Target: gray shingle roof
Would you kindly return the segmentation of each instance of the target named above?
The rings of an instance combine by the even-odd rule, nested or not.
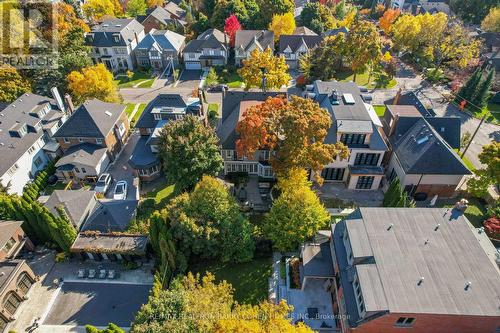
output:
[[[62,190],[55,190],[44,204],[51,212],[57,216],[59,214],[56,208],[60,206],[64,210],[75,227],[79,228],[80,223],[85,216],[87,214],[91,211],[97,202],[94,191],[84,191],[70,190],[66,191]]]
[[[160,22],[165,25],[167,25],[172,22],[174,20],[169,12],[162,7],[158,6],[154,8],[150,8],[146,11],[146,15],[142,15],[137,17],[138,22],[143,23],[145,19],[149,17],[153,17]]]
[[[192,40],[188,43],[184,49],[184,52],[189,52],[193,53],[200,52],[204,49],[226,49],[225,41],[229,40],[225,34],[217,29],[209,29],[198,36],[197,39]]]
[[[300,27],[296,27],[293,33],[293,35],[316,35],[317,37],[317,34],[313,31],[307,27],[305,26],[298,26]]]
[[[134,126],[137,128],[150,128],[152,129],[156,127],[158,120],[154,119],[154,115],[150,112],[155,108],[167,107],[182,108],[186,108],[187,105],[183,98],[180,94],[160,94],[152,100],[145,108],[139,119]],[[175,119],[175,115],[172,115],[172,119]],[[163,115],[166,117],[168,115]]]
[[[55,167],[62,167],[66,165],[70,165],[79,164],[91,167],[96,168],[103,157],[107,152],[107,148],[99,145],[87,143],[84,143],[69,147],[64,154],[56,163]]]
[[[128,162],[131,167],[135,169],[140,169],[150,167],[155,165],[159,163],[159,159],[157,155],[152,152],[151,147],[148,143],[149,138],[142,136],[137,142],[133,152]]]
[[[289,47],[290,47],[292,53],[295,53],[304,43],[308,49],[312,49],[316,47],[323,39],[323,37],[316,35],[281,35],[279,42],[279,52],[282,53]]]
[[[114,200],[112,201],[99,201],[92,214],[88,217],[81,230],[84,231],[97,231],[105,233],[110,232],[122,232],[126,230],[131,220],[135,217],[138,200]]]
[[[340,27],[342,28],[327,30],[328,31],[324,32],[324,36],[334,36],[340,33],[348,34],[349,32],[347,28],[345,27]]]
[[[453,210],[441,208],[360,208],[357,212],[339,224],[347,225],[350,241],[355,252],[358,247],[367,247],[366,255],[373,254],[373,264],[354,265],[358,275],[367,312],[388,310],[392,313],[415,313],[484,316],[500,316],[498,301],[500,297],[500,274],[498,268],[487,255],[475,235],[475,230],[463,215]],[[362,237],[350,237],[352,230],[358,230]],[[466,282],[471,282],[470,290],[465,290]],[[417,285],[421,277],[425,277],[423,283]],[[346,297],[346,303],[355,301]],[[335,225],[334,234],[338,231]],[[390,224],[394,225],[389,229]]]
[[[84,102],[59,129],[54,135],[55,138],[74,137],[104,138],[111,131],[125,109],[125,105],[121,104],[103,102],[96,99]]]
[[[23,223],[23,221],[12,221],[0,220],[0,249],[2,249],[12,236],[18,229]]]
[[[179,52],[185,40],[185,37],[172,31],[168,30],[160,30],[152,29],[140,42],[137,47],[139,49],[145,49],[150,50],[153,46],[161,52],[166,51],[174,51]]]
[[[136,37],[134,36],[144,30],[144,28],[138,21],[133,18],[127,18],[123,19],[115,18],[107,20],[96,26],[92,27],[91,32],[86,34],[86,44],[96,47],[101,47],[124,46],[129,45]],[[117,33],[122,37],[117,42],[112,36]],[[93,33],[93,37],[91,40],[90,37]]]
[[[433,174],[456,175],[466,175],[471,173],[460,158],[434,128],[429,124],[425,118],[402,117],[398,121],[395,133],[391,136],[390,140],[394,152],[401,163],[406,174]]]
[[[29,93],[25,93],[7,106],[0,112],[0,153],[1,157],[0,166],[0,175],[2,175],[39,139],[44,135],[41,129],[37,131],[33,126],[47,124],[48,119],[53,117],[54,113],[50,112],[53,111],[62,117],[63,113],[58,108],[54,100],[40,95]],[[22,138],[9,131],[14,127],[20,127],[26,124],[28,131]],[[49,107],[49,112],[41,118],[32,113],[41,110],[45,106]]]
[[[180,7],[175,3],[171,1],[170,1],[164,5],[165,10],[174,15],[182,19],[186,16],[186,11]]]
[[[267,30],[237,30],[235,37],[235,44],[234,48],[236,49],[240,48],[246,51],[256,42],[263,50],[269,48],[274,51],[274,32]]]

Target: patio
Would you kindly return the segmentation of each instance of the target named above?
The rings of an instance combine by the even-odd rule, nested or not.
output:
[[[321,186],[314,186],[314,189],[322,201],[329,208],[339,208],[339,205],[329,205],[328,202],[342,202],[347,206],[352,206],[352,205],[364,207],[378,207],[382,206],[384,195],[381,189],[375,190],[353,190],[347,189],[343,183],[325,183]]]

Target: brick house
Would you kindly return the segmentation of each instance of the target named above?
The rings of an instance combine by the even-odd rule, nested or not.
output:
[[[30,250],[34,250],[34,246],[30,239],[26,236],[21,226],[23,222],[21,221],[0,221],[0,261],[8,259],[14,259],[24,246],[25,247]]]
[[[125,105],[113,103],[107,103],[94,99],[83,103],[70,117],[66,123],[58,130],[54,136],[63,151],[63,156],[56,164],[58,171],[58,176],[63,179],[95,179],[117,155],[123,146],[130,133],[130,126],[128,118],[125,112]]]

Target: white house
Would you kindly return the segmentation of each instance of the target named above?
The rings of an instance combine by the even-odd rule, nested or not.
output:
[[[229,51],[229,47],[228,43],[229,39],[226,34],[216,29],[209,29],[197,37],[197,39],[191,40],[184,49],[183,54],[184,63],[186,69],[191,70],[206,68],[214,66],[221,66],[226,65]]]

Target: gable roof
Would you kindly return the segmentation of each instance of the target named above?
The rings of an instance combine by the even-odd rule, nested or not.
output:
[[[471,173],[460,158],[434,128],[429,124],[425,118],[402,117],[398,121],[396,131],[390,138],[393,150],[401,164],[406,174],[434,174],[457,175],[466,175]],[[408,128],[404,133],[402,128]],[[399,130],[400,122],[402,127]]]
[[[289,47],[292,53],[295,53],[302,45],[306,45],[307,49],[312,49],[316,47],[323,39],[323,37],[316,35],[281,35],[279,42],[279,52],[282,53]]]
[[[335,250],[342,242],[343,229],[347,229],[354,257],[359,257],[355,251],[361,246],[368,247],[373,263],[354,265],[360,283],[366,311],[388,311],[392,313],[414,313],[483,316],[500,316],[498,301],[500,297],[500,272],[497,266],[487,255],[476,234],[476,230],[459,211],[443,208],[360,208],[343,221],[333,226]],[[357,231],[362,237],[350,237],[353,230]],[[471,286],[468,290],[464,288],[470,280]],[[355,303],[353,296],[345,299]],[[345,267],[340,267],[340,272],[345,272]],[[421,277],[425,279],[422,283],[418,284]],[[342,280],[344,288],[348,287]]]
[[[274,51],[274,32],[267,30],[237,30],[235,37],[235,49],[240,48],[245,51],[249,50],[252,45],[257,44],[261,50],[265,50],[269,48]]]
[[[226,49],[226,42],[230,39],[223,33],[217,29],[209,29],[204,32],[197,37],[197,39],[192,40],[188,43],[184,49],[184,52],[200,52],[204,49]]]
[[[216,131],[219,138],[222,149],[235,149],[238,136],[236,132],[236,127],[240,119],[242,114],[247,108],[265,101],[269,97],[275,97],[279,95],[286,95],[286,93],[278,92],[258,92],[236,91],[228,91],[223,98],[222,103],[222,118],[219,122]]]
[[[166,107],[179,108],[186,108],[187,105],[183,98],[180,94],[159,94],[147,105],[135,125],[136,128],[155,128],[159,120],[155,119],[152,113],[153,109],[158,108]],[[173,115],[173,116],[175,120],[175,115]]]
[[[154,18],[163,24],[167,25],[167,24],[171,23],[174,19],[172,18],[170,13],[162,7],[161,6],[157,6],[153,8],[150,8],[147,10],[145,15],[138,16],[137,19],[141,24],[149,17],[153,17]]]
[[[125,105],[121,104],[103,102],[95,99],[84,102],[59,129],[54,135],[55,138],[74,137],[105,138],[107,134],[111,131],[125,109]]]
[[[174,50],[178,53],[185,41],[185,37],[172,31],[168,30],[160,30],[152,29],[141,41],[137,46],[138,49],[145,49],[150,50],[153,46],[160,51],[167,50]]]
[[[50,196],[44,204],[51,212],[57,216],[59,215],[57,208],[61,206],[71,221],[77,228],[84,217],[93,207],[97,201],[95,197],[95,191],[63,190],[55,190]]]
[[[0,220],[0,251],[19,228],[20,228],[23,223],[23,221],[14,221]]]
[[[81,230],[84,231],[97,231],[105,233],[112,232],[122,232],[126,230],[130,222],[135,217],[138,200],[100,200],[92,213],[89,217],[88,217]]]
[[[107,152],[107,148],[99,145],[88,143],[82,143],[70,147],[65,151],[63,156],[57,161],[55,165],[57,168],[65,166],[69,166],[72,168],[76,164],[87,166],[94,168],[96,168]]]
[[[300,27],[296,27],[292,35],[316,35],[317,37],[317,34],[313,31],[307,27],[305,26],[298,26]]]
[[[172,1],[170,1],[164,5],[164,9],[170,13],[170,14],[174,15],[179,18],[182,19],[186,16],[186,11],[180,7],[174,2]]]
[[[90,33],[86,33],[86,44],[98,47],[125,46],[130,44],[135,39],[137,34],[138,34],[145,29],[138,21],[133,18],[127,18],[123,19],[116,18],[112,19],[106,20],[100,24],[93,27]],[[121,37],[118,42],[113,38],[113,34],[119,34]],[[89,38],[93,35],[92,39]]]
[[[65,115],[57,106],[53,99],[40,95],[29,93],[25,93],[0,111],[0,153],[1,157],[0,164],[0,176],[7,172],[22,155],[44,135],[43,131],[39,127],[43,128],[43,125],[56,119],[57,121]],[[26,126],[27,133],[20,137],[12,132],[16,127],[20,128]]]

